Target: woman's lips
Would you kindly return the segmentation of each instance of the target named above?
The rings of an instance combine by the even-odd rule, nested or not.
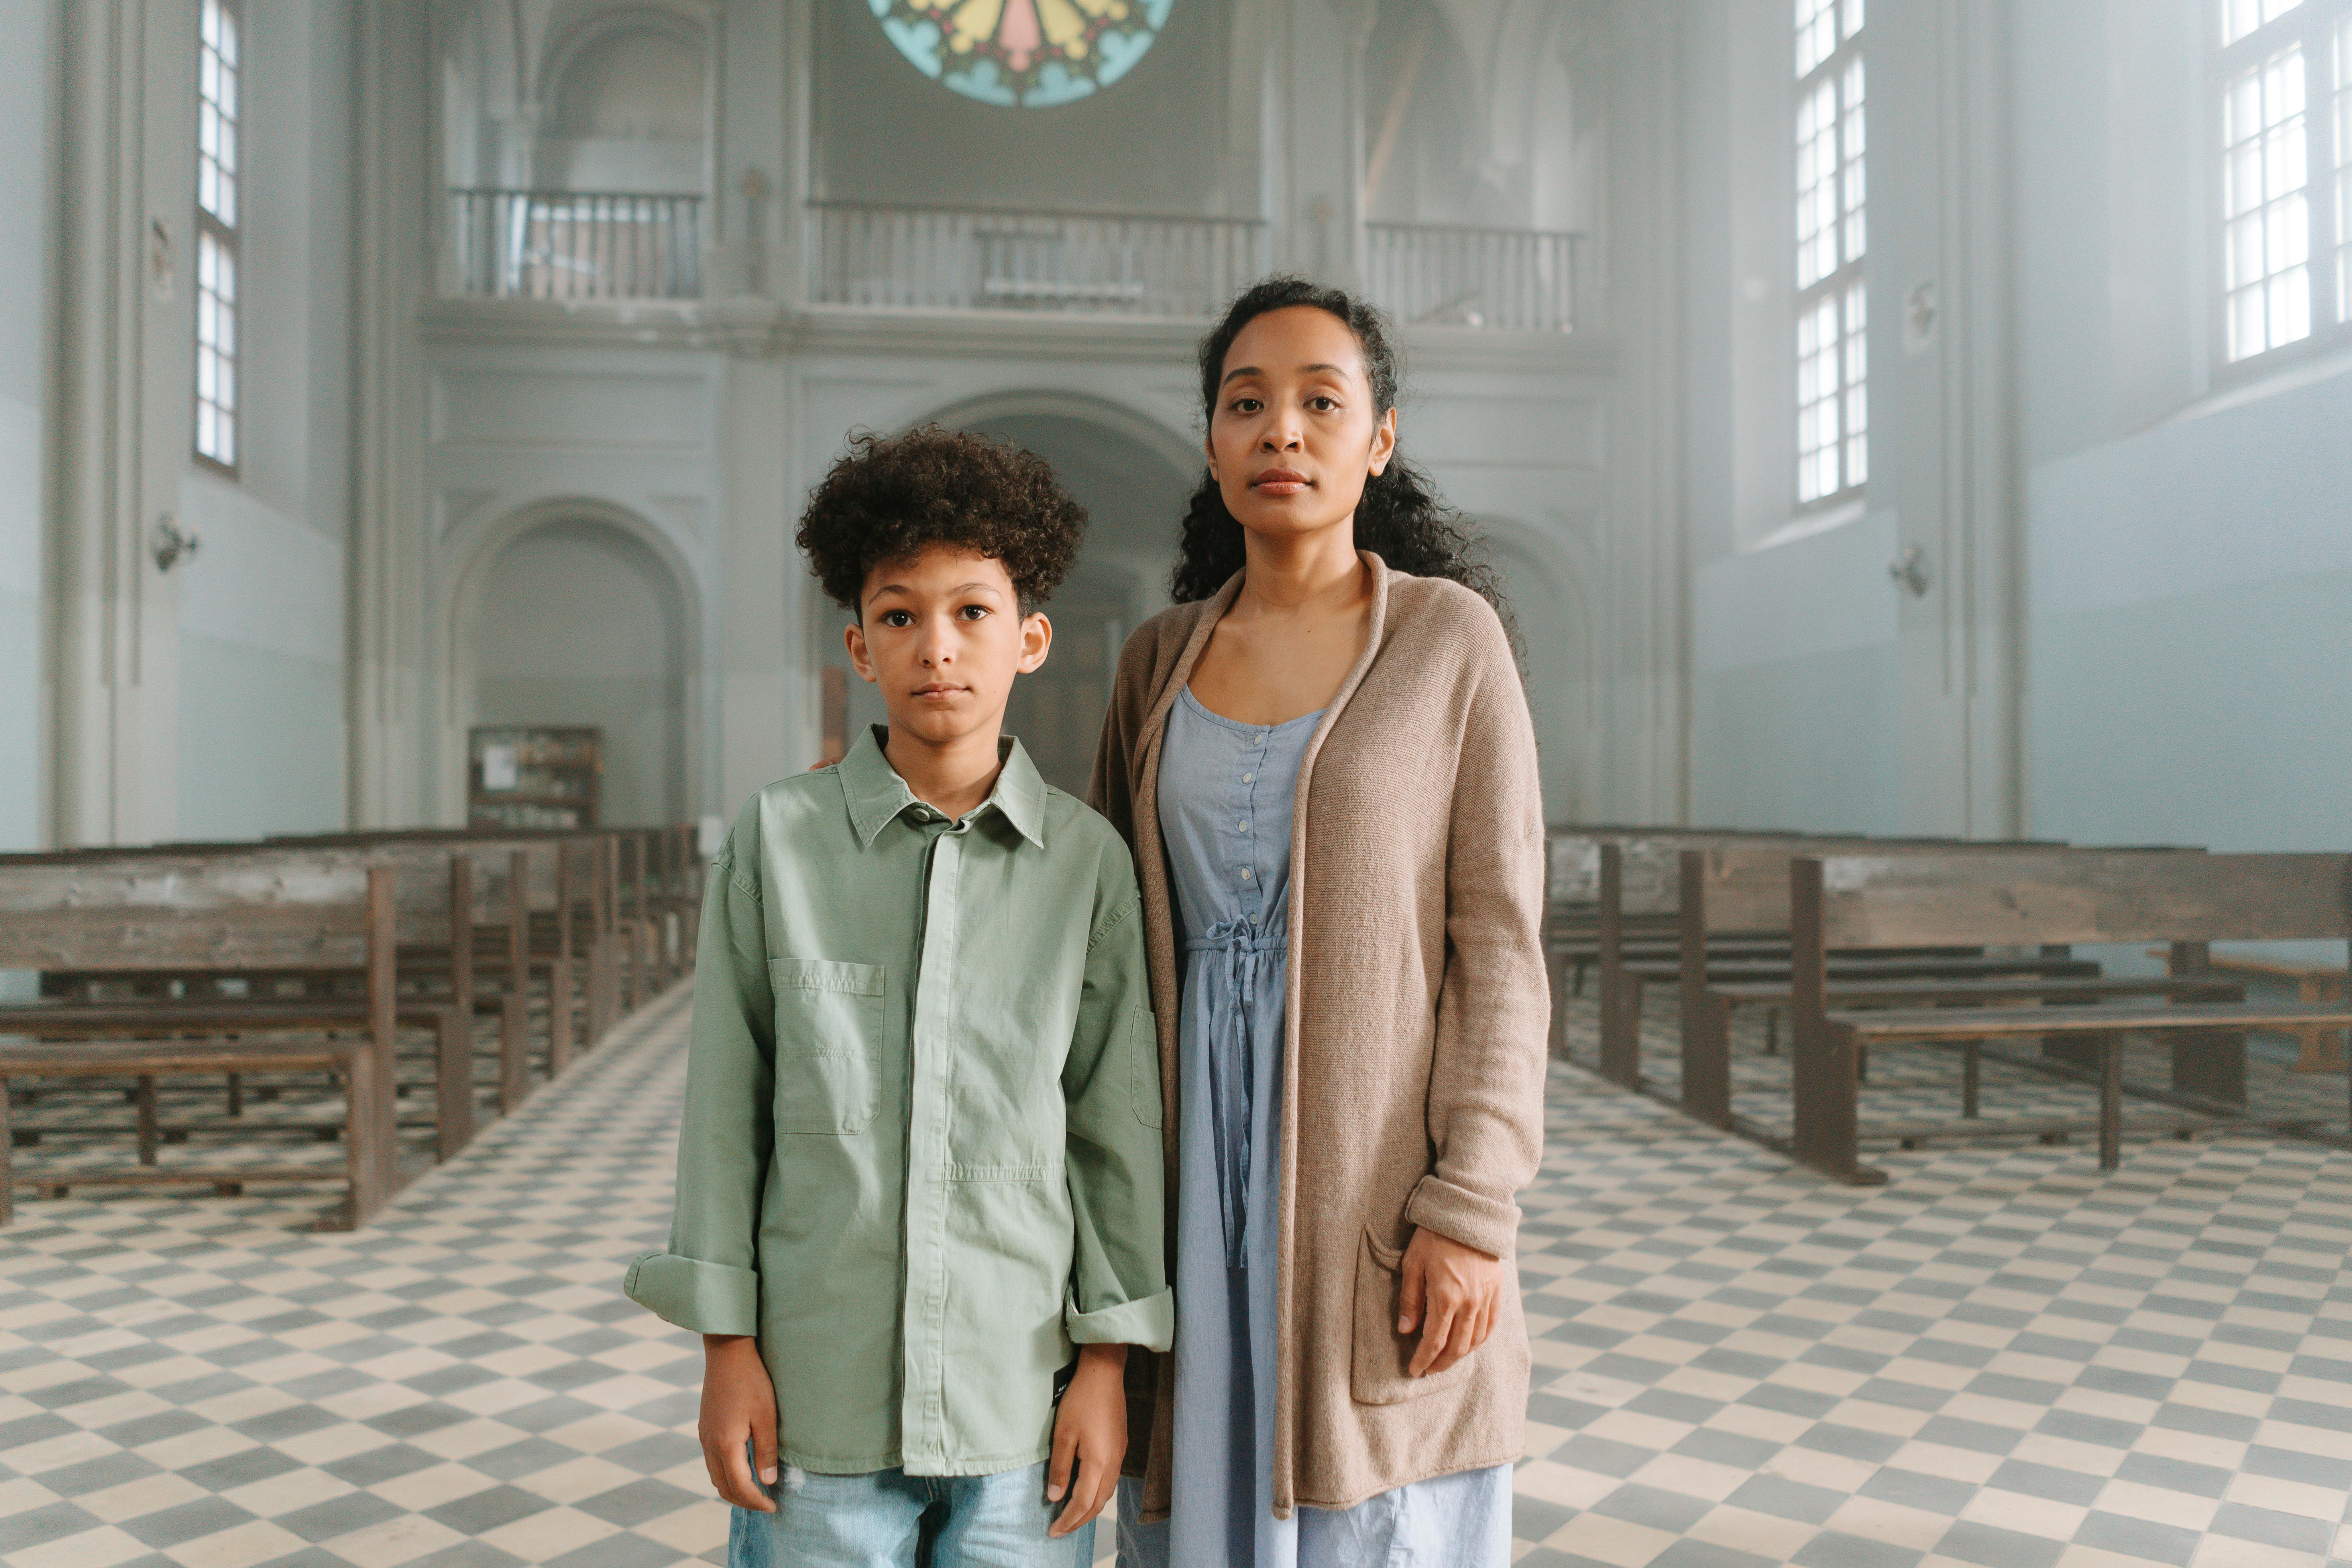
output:
[[[1276,468],[1265,471],[1252,479],[1250,488],[1258,493],[1274,496],[1287,496],[1295,494],[1308,487],[1310,481],[1303,475],[1292,470]]]

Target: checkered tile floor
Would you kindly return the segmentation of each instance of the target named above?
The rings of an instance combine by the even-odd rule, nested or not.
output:
[[[2352,1556],[2346,1506],[2352,1471],[2352,1156],[2264,1137],[2134,1144],[2112,1176],[2080,1144],[1887,1151],[1888,1188],[1832,1188],[1759,1150],[1559,1066],[1551,1083],[1549,1157],[1528,1208],[1520,1263],[1538,1360],[1529,1457],[1518,1471],[1516,1556],[1524,1568],[2315,1568]],[[13,1568],[333,1568],[337,1565],[673,1564],[723,1561],[724,1510],[709,1499],[693,1439],[698,1347],[618,1296],[622,1263],[665,1230],[683,1063],[684,989],[680,987],[360,1234],[308,1232],[317,1198],[100,1196],[31,1202],[0,1239],[0,1559]]]

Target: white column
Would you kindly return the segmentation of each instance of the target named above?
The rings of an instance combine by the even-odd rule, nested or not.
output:
[[[427,203],[438,197],[438,168],[431,168],[429,31],[425,7],[366,4],[355,6],[362,70],[357,97],[354,374],[357,389],[352,563],[350,816],[353,826],[406,826],[425,822],[434,798],[422,706],[427,591],[421,454],[427,416],[416,315],[433,275]]]
[[[194,27],[193,7],[140,5],[126,0],[66,0],[60,15],[60,225],[54,509],[55,776],[52,834],[60,844],[135,843],[173,837],[177,819],[177,621],[174,592],[150,551],[158,526],[173,510],[192,437],[193,384]]]

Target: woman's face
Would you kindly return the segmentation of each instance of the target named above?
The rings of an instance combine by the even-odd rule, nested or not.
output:
[[[1394,448],[1394,409],[1377,408],[1360,345],[1344,321],[1318,308],[1299,305],[1265,312],[1247,322],[1228,351],[1206,441],[1209,467],[1229,511],[1251,535],[1291,538],[1338,525],[1354,515],[1369,477],[1381,472]]]

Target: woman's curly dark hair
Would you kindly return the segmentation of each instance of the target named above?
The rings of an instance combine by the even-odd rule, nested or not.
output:
[[[1087,512],[1064,489],[1045,459],[1013,444],[928,425],[888,438],[858,432],[812,493],[794,538],[828,597],[862,617],[861,595],[868,575],[877,565],[910,560],[931,544],[943,544],[999,560],[1014,584],[1024,616],[1047,598],[1067,575],[1080,547]]]
[[[1483,541],[1474,527],[1438,496],[1433,483],[1399,452],[1367,483],[1354,520],[1354,542],[1402,573],[1457,582],[1485,596],[1510,626],[1510,616],[1496,574],[1483,556]],[[1255,284],[1234,300],[1218,326],[1201,343],[1198,359],[1204,418],[1213,418],[1227,353],[1243,329],[1259,315],[1300,305],[1322,310],[1347,324],[1362,351],[1377,410],[1395,407],[1402,381],[1400,363],[1384,314],[1360,297],[1295,276],[1276,276]],[[1188,503],[1171,595],[1179,603],[1209,599],[1245,563],[1244,531],[1224,504],[1218,481],[1205,473]]]

